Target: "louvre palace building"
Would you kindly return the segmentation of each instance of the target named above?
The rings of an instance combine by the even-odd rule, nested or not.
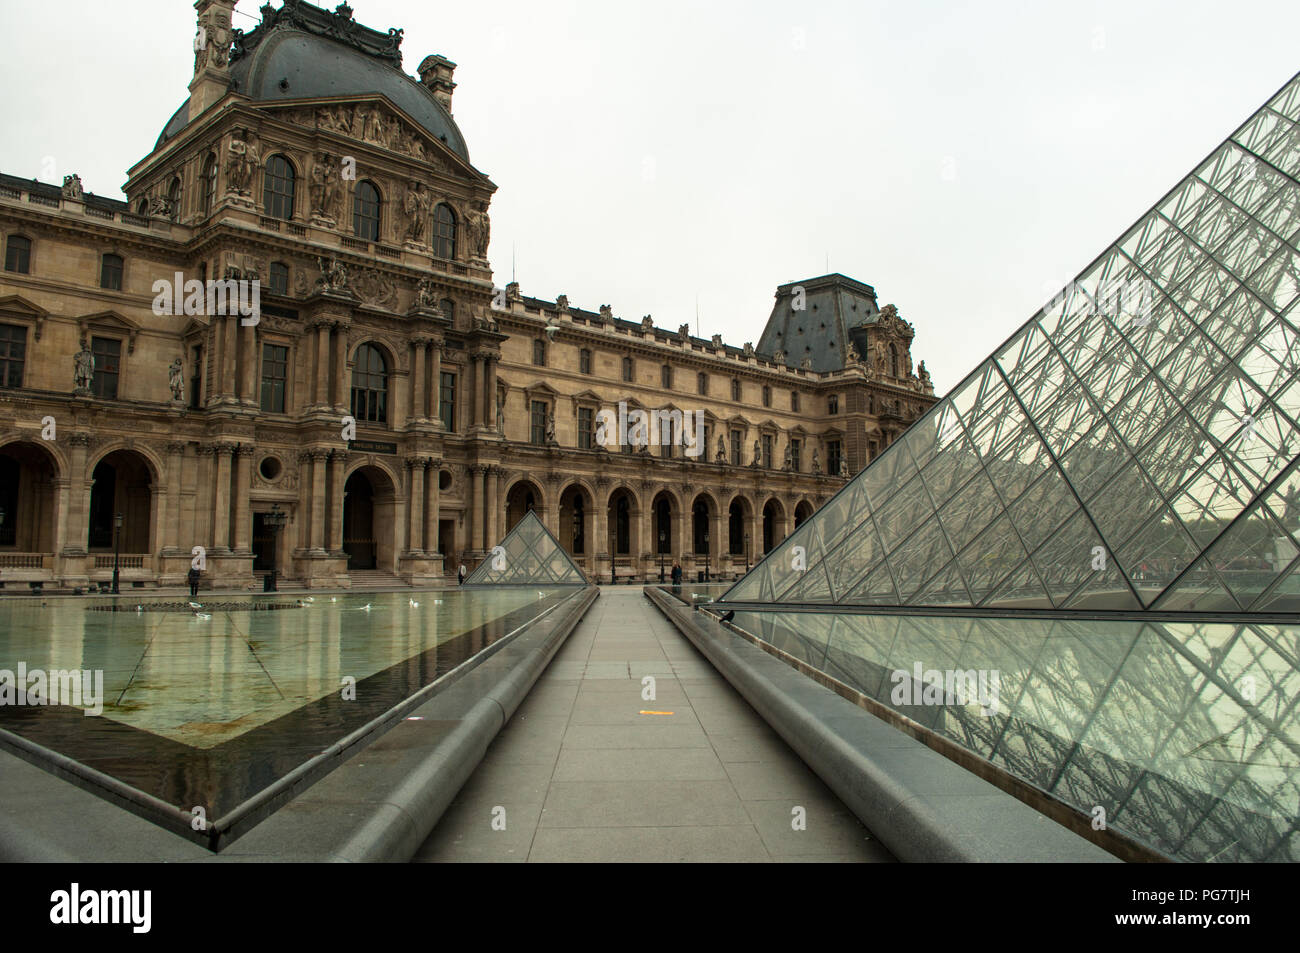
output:
[[[480,561],[530,508],[592,578],[649,579],[678,561],[689,578],[736,575],[774,547],[936,401],[924,364],[912,369],[913,328],[867,284],[836,273],[781,285],[757,343],[732,344],[617,313],[617,306],[531,298],[514,283],[498,288],[487,258],[494,183],[475,167],[452,115],[455,64],[440,54],[423,57],[415,78],[403,70],[402,30],[363,27],[346,3],[331,11],[297,0],[261,7],[261,23],[246,33],[230,26],[236,0],[198,0],[194,74],[185,103],[163,125],[155,145],[127,172],[124,201],[97,196],[74,174],[55,184],[0,174],[0,581],[6,590],[105,585],[117,561],[122,588],[181,584],[197,559],[207,586],[251,587],[266,573],[305,587],[428,583]],[[597,420],[618,409],[680,412],[701,422],[695,454],[675,439],[597,440]]]

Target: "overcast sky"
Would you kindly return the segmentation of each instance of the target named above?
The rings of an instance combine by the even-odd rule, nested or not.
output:
[[[759,339],[777,284],[837,271],[868,283],[915,325],[914,360],[925,359],[940,392],[946,391],[1133,222],[1299,69],[1300,4],[1294,1],[1033,3],[706,2],[354,0],[355,18],[370,27],[404,27],[404,67],[412,74],[425,54],[442,53],[458,64],[453,110],[476,166],[496,182],[490,255],[498,285],[510,281],[513,254],[523,292],[549,300],[564,292],[580,308],[612,303],[616,315],[673,329],[700,314],[699,330],[737,345]],[[5,36],[0,64],[0,171],[56,182],[76,171],[89,191],[120,197],[126,169],[148,152],[166,120],[188,94],[195,18],[190,0],[0,0]],[[256,1],[240,0],[234,26],[251,30],[259,14]]]

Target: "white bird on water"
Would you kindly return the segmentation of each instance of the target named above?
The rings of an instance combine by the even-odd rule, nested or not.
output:
[[[312,603],[315,601],[313,597],[308,596],[301,599],[300,601],[304,603]]]
[[[212,618],[211,614],[200,612],[196,612],[195,617],[197,620],[206,621]]]
[[[187,604],[191,609],[198,610],[203,609],[202,605],[192,601]]]

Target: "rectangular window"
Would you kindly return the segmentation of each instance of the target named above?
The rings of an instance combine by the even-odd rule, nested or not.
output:
[[[771,469],[773,465],[773,445],[774,439],[772,435],[764,433],[761,437],[762,465],[765,468]]]
[[[595,448],[594,433],[594,409],[587,407],[579,407],[578,412],[578,448],[585,450],[591,450]]]
[[[9,235],[6,242],[5,271],[25,274],[29,272],[30,264],[31,243],[29,239],[18,235]]]
[[[673,385],[673,368],[669,365],[663,365],[661,369],[661,384],[663,388],[670,389]]]
[[[287,296],[289,292],[289,268],[281,262],[271,262],[269,266],[269,277],[268,282],[270,291],[275,294]]]
[[[123,264],[123,259],[118,255],[107,254],[102,257],[101,268],[101,288],[118,291],[122,290]]]
[[[120,357],[121,341],[117,339],[93,337],[91,349],[94,360],[94,368],[92,380],[92,393],[97,397],[105,399],[116,399],[118,394],[118,382],[120,371]]]
[[[192,368],[190,378],[190,407],[196,409],[201,408],[202,404],[203,347],[197,345],[193,349]]]
[[[706,424],[702,426],[702,451],[697,459],[703,462],[712,462],[714,459],[714,451],[710,443],[711,429],[710,425]]]
[[[731,383],[731,392],[732,400],[739,402],[742,398],[742,386],[740,380],[733,379]]]
[[[580,349],[580,374],[589,375],[592,373],[592,355],[590,349]]]
[[[790,444],[791,468],[793,472],[801,472],[801,439],[791,439]]]
[[[878,445],[876,441],[869,441],[869,460],[874,460],[878,454]]]
[[[742,466],[742,442],[743,436],[740,430],[730,430],[731,456],[731,463],[735,466]]]
[[[546,342],[540,339],[536,339],[533,343],[533,364],[536,366],[546,366]]]
[[[22,387],[25,358],[26,327],[0,323],[0,388],[18,388]]]
[[[764,407],[771,407],[771,398],[772,400],[771,387],[768,385],[764,385],[762,389],[762,402]]]
[[[531,401],[530,434],[531,443],[538,445],[543,445],[545,441],[547,410],[547,404],[543,401]]]
[[[841,457],[841,445],[839,440],[835,440],[827,442],[828,473],[832,476],[839,476]]]
[[[442,371],[440,389],[440,415],[445,431],[449,433],[456,433],[456,419],[455,406],[457,374]]]
[[[287,369],[288,363],[288,347],[269,344],[264,344],[262,360],[261,408],[263,412],[284,413],[286,404]]]
[[[708,395],[708,377],[706,373],[700,372],[697,376],[697,383],[698,393],[701,395]]]
[[[839,406],[838,395],[830,395],[828,399],[828,413],[834,415],[839,413]]]
[[[634,379],[634,370],[633,359],[630,357],[625,357],[622,362],[623,378],[624,382],[632,382]]]
[[[799,412],[800,408],[800,394],[796,391],[791,391],[791,410],[794,412]]]

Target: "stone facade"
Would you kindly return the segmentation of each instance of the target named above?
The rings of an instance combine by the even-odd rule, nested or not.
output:
[[[85,193],[74,175],[60,187],[0,175],[0,233],[6,256],[0,295],[0,582],[76,587],[108,579],[116,556],[123,585],[179,584],[200,554],[211,585],[251,587],[262,570],[308,586],[349,586],[360,572],[391,574],[416,585],[475,564],[530,507],[592,576],[651,575],[679,560],[686,572],[735,573],[762,555],[934,402],[933,388],[906,363],[877,369],[851,351],[836,370],[816,371],[743,347],[617,318],[609,307],[588,311],[495,288],[486,256],[492,183],[386,88],[281,104],[232,90],[225,73],[257,36],[229,39],[231,0],[205,0],[195,6],[213,37],[225,31],[233,52],[197,55],[189,118],[129,172],[125,203]],[[693,459],[679,447],[590,448],[591,416],[622,401],[630,408],[702,411],[712,445]],[[220,313],[203,294],[185,308],[186,284],[222,279],[260,285],[258,314]],[[436,56],[421,71],[429,98],[449,108],[453,63]],[[350,55],[393,57],[376,32],[347,26],[357,36]],[[325,25],[332,14],[295,3],[298,29],[305,9]],[[371,223],[363,183],[375,189],[378,223]],[[421,84],[393,67],[393,83]]]

